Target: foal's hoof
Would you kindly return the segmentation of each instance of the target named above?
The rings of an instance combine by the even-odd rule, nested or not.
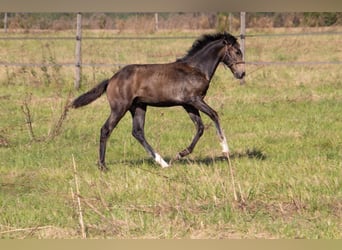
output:
[[[169,165],[172,165],[172,163],[181,159],[182,157],[183,156],[179,153],[177,153],[175,157],[171,159],[170,158]]]
[[[160,165],[161,165],[162,168],[166,168],[170,166],[166,161],[165,163],[165,160],[157,153],[155,153],[154,158],[155,161]]]
[[[222,151],[223,156],[228,157],[232,154],[228,151],[224,152],[226,151]]]
[[[181,153],[177,153],[175,157],[174,156],[174,160],[180,160],[183,156],[182,157]]]
[[[98,163],[98,167],[100,171],[105,172],[109,171],[109,170],[105,163]]]

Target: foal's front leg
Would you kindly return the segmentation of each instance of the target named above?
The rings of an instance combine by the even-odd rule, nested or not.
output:
[[[199,98],[197,98],[191,102],[192,105],[199,110],[209,116],[214,123],[216,128],[216,130],[220,140],[220,144],[222,148],[222,152],[225,154],[229,154],[229,149],[228,145],[227,140],[224,134],[219,121],[219,117],[216,111],[212,109],[209,105],[205,103],[203,99]]]
[[[203,134],[204,130],[204,126],[201,118],[198,109],[188,105],[183,105],[184,109],[186,110],[196,127],[196,133],[190,145],[185,149],[177,154],[176,159],[179,159],[191,153],[193,153],[192,152],[198,141]]]

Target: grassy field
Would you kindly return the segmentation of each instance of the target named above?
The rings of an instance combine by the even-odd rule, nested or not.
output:
[[[105,96],[81,110],[70,110],[55,137],[55,132],[66,102],[115,72],[117,68],[84,67],[83,72],[83,85],[80,91],[73,90],[73,69],[65,67],[44,68],[0,67],[0,238],[82,238],[76,188],[78,187],[86,238],[211,238],[220,239],[243,238],[277,238],[334,239],[342,237],[342,65],[276,66],[259,66],[247,65],[246,85],[241,86],[225,68],[220,65],[205,99],[218,112],[232,151],[231,158],[239,193],[244,202],[234,200],[228,163],[221,157],[221,148],[212,122],[203,115],[206,129],[194,152],[185,159],[174,163],[171,168],[162,169],[152,161],[131,134],[131,117],[125,116],[114,131],[108,143],[107,161],[110,172],[101,173],[96,166],[100,128],[110,113]],[[247,61],[342,61],[341,35],[317,36],[251,38],[247,40]],[[83,40],[83,62],[110,63],[131,63],[170,62],[183,55],[194,40],[102,40]],[[193,124],[180,107],[166,109],[148,108],[146,125],[146,138],[161,155],[169,159],[189,144],[195,131]],[[0,61],[23,62],[74,62],[74,41],[0,41]],[[88,32],[84,35],[109,36],[109,32]],[[52,35],[66,36],[70,33],[61,32]],[[177,32],[177,35],[199,35]],[[74,168],[77,174],[77,186],[75,182]],[[23,34],[9,34],[17,37]]]

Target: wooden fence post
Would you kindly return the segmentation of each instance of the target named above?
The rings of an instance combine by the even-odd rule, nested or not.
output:
[[[4,14],[4,32],[7,33],[8,21],[8,15],[6,11]]]
[[[240,40],[241,38],[240,47],[241,51],[243,55],[243,61],[245,61],[245,43],[246,27],[245,18],[246,12],[241,12],[240,15]],[[244,78],[240,80],[240,84],[242,85],[245,84],[245,78]]]
[[[82,62],[81,57],[81,48],[82,32],[81,28],[82,26],[81,21],[82,23],[82,17],[81,13],[77,13],[76,38],[76,48],[75,55],[76,59],[75,66],[75,81],[74,85],[75,89],[79,89],[81,84],[81,66]]]
[[[155,20],[155,24],[154,31],[157,32],[159,28],[159,26],[158,13],[156,13],[154,14]]]

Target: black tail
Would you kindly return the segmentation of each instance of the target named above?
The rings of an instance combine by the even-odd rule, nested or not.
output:
[[[109,83],[109,79],[103,81],[102,82],[92,89],[78,97],[71,103],[71,107],[76,108],[78,108],[86,105],[92,102],[101,96],[106,90]]]

